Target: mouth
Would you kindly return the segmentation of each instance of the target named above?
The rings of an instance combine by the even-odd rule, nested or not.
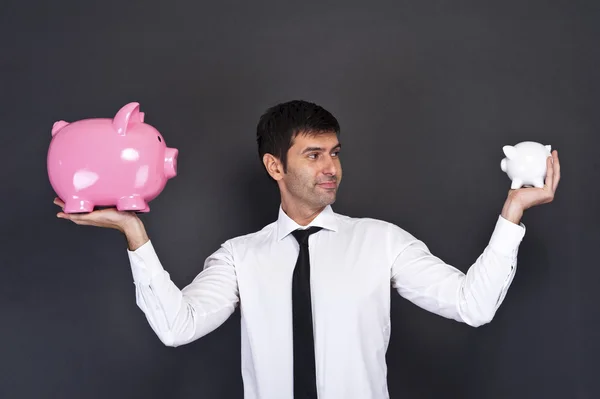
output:
[[[318,186],[327,189],[333,189],[337,188],[337,183],[333,181],[328,182],[320,183],[319,182]]]

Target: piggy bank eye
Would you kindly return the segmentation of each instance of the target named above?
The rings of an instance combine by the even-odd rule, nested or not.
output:
[[[157,136],[159,142],[162,142],[162,140],[160,136]]]

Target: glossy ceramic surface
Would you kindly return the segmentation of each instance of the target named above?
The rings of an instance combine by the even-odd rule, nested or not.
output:
[[[122,107],[113,118],[99,118],[85,119],[69,123],[62,120],[54,123],[47,159],[47,165],[49,180],[58,197],[65,202],[64,213],[78,213],[91,212],[95,206],[116,206],[119,210],[146,212],[150,210],[148,202],[157,197],[165,187],[167,180],[176,176],[178,149],[168,148],[161,133],[152,126],[144,122],[144,113],[140,112],[138,103],[133,102]]]
[[[536,187],[541,188],[544,186],[544,182],[547,171],[546,163],[549,156],[551,156],[551,146],[530,141],[526,141],[513,146],[508,145],[503,147],[503,151],[506,156],[501,162],[501,168],[508,176],[512,180],[511,189],[517,189],[523,187]]]

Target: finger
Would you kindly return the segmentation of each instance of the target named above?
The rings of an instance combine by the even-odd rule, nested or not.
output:
[[[77,215],[75,214],[70,214],[63,212],[58,212],[56,216],[63,219],[74,221]]]
[[[68,214],[63,212],[59,212],[57,215],[58,218],[69,220],[77,224],[89,224],[89,220],[85,217],[88,215],[82,214],[75,214],[77,213],[72,214]]]
[[[53,202],[56,205],[60,206],[61,208],[64,207],[65,204],[64,203],[60,198],[56,197]]]
[[[546,187],[550,190],[552,190],[553,184],[554,171],[553,166],[552,156],[549,156],[546,160],[547,165],[547,170],[545,182],[545,189]]]
[[[76,219],[71,221],[74,221],[72,222],[78,225],[90,225],[94,224],[86,219]]]
[[[554,171],[553,184],[552,190],[553,188],[553,192],[557,190],[556,189],[560,180],[560,163],[558,157],[558,152],[555,150],[553,153],[553,167]]]

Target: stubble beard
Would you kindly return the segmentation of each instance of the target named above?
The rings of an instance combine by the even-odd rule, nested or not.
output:
[[[332,204],[336,201],[337,193],[337,186],[335,189],[327,190],[319,187],[317,182],[307,183],[303,184],[300,177],[292,173],[292,184],[290,184],[288,189],[291,194],[305,204],[313,208],[321,208]],[[337,182],[337,179],[332,180]]]
[[[315,185],[313,189],[313,196],[315,199],[315,205],[322,207],[333,204],[336,200],[337,192],[337,188],[334,190],[329,190],[325,193],[319,193],[318,190],[323,190]]]

